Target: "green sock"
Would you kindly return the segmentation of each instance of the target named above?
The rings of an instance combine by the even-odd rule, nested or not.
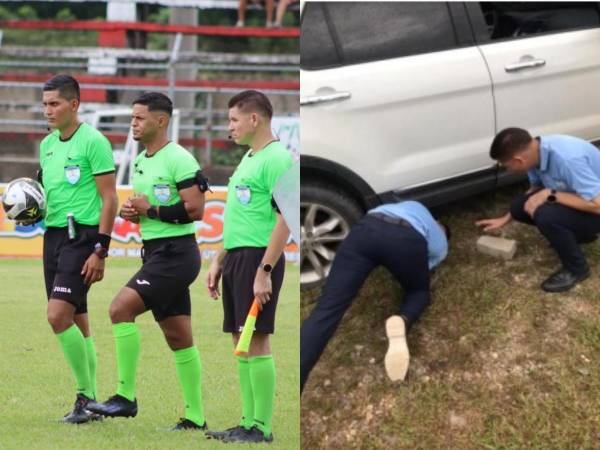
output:
[[[91,387],[93,394],[93,398],[97,400],[97,381],[96,376],[97,362],[97,358],[96,351],[93,339],[90,335],[89,337],[85,338],[86,347],[89,372]]]
[[[249,372],[254,398],[254,425],[264,433],[265,437],[271,436],[271,421],[272,417],[275,388],[275,368],[272,355],[264,355],[248,358],[249,364]]]
[[[140,335],[139,330],[136,324],[132,322],[124,322],[113,324],[112,328],[115,340],[119,381],[117,390],[117,394],[122,396],[131,401],[135,401],[135,381],[140,352]]]
[[[242,400],[242,417],[239,425],[247,429],[252,427],[254,419],[254,399],[251,381],[250,378],[250,365],[248,359],[249,358],[237,357],[238,365],[238,370]]]
[[[182,391],[185,405],[185,418],[195,423],[200,426],[204,425],[205,421],[202,400],[201,377],[201,363],[198,349],[194,346],[187,348],[174,351],[175,362],[177,374]]]
[[[56,335],[63,350],[65,357],[75,376],[77,384],[77,391],[90,398],[94,397],[90,380],[89,368],[85,341],[83,335],[77,326],[74,324],[66,330]]]

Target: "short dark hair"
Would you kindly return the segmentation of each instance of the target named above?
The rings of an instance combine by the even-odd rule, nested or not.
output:
[[[254,90],[246,90],[237,94],[229,100],[228,106],[230,109],[237,106],[241,110],[245,112],[251,111],[258,112],[270,120],[273,115],[273,108],[271,103],[267,96],[261,92]]]
[[[139,104],[147,106],[149,111],[161,111],[166,112],[170,116],[172,116],[173,108],[173,104],[169,97],[161,93],[157,92],[145,92],[132,102],[132,104]]]
[[[58,91],[60,97],[69,100],[76,99],[80,102],[80,88],[78,83],[76,79],[69,75],[64,74],[60,74],[45,82],[43,87],[43,91]]]
[[[496,135],[492,143],[490,150],[490,157],[495,160],[500,162],[508,160],[517,153],[522,150],[531,142],[532,138],[528,131],[520,128],[512,127],[503,130]]]

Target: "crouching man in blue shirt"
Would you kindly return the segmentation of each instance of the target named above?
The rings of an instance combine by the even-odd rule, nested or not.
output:
[[[372,210],[354,226],[339,248],[333,263],[326,283],[314,309],[301,326],[301,391],[310,372],[337,328],[343,316],[370,272],[378,266],[383,265],[398,279],[406,295],[397,313],[386,320],[386,331],[389,341],[389,346],[385,359],[386,371],[391,380],[404,380],[408,369],[409,355],[405,332],[420,316],[430,303],[430,270],[439,264],[447,255],[449,231],[447,227],[437,222],[423,205],[413,200],[383,205]]]
[[[494,138],[489,155],[510,171],[517,172],[527,172],[531,187],[527,192],[516,197],[511,204],[510,212],[499,218],[482,220],[476,223],[486,231],[501,228],[513,219],[537,227],[558,254],[563,266],[542,283],[541,288],[549,293],[566,291],[589,276],[590,270],[579,244],[594,241],[600,231],[600,151],[587,141],[566,135],[554,135],[532,138],[527,131],[519,128],[506,128]]]

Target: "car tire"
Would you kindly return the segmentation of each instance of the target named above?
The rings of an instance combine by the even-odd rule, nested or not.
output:
[[[337,249],[348,234],[352,225],[364,214],[364,210],[352,197],[330,184],[315,183],[310,181],[301,182],[301,254],[300,258],[301,274],[301,290],[308,290],[318,286],[324,282],[327,276]]]

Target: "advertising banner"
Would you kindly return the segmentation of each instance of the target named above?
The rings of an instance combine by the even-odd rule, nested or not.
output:
[[[196,222],[196,238],[199,245],[203,259],[211,259],[217,249],[222,249],[223,222],[226,200],[226,187],[218,187],[212,186],[213,192],[206,192],[204,217],[201,222]],[[43,222],[30,226],[19,226],[7,218],[2,207],[0,210],[0,257],[42,257],[42,236],[44,232]],[[117,217],[113,227],[110,255],[116,257],[139,257],[141,246],[141,238],[138,225]],[[299,247],[290,239],[285,251],[286,261],[296,263],[299,259]],[[134,193],[130,186],[117,187],[120,205]],[[0,196],[6,185],[0,184]]]

